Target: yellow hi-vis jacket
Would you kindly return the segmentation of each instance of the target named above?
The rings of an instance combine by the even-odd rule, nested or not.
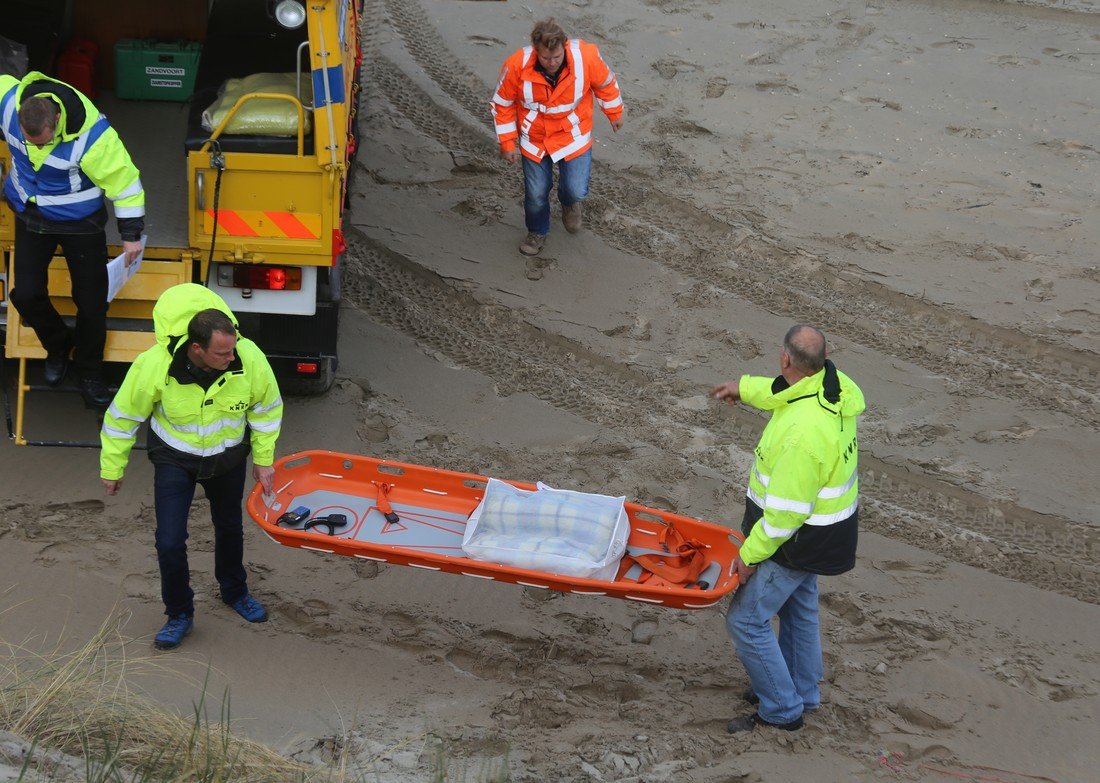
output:
[[[854,382],[827,360],[825,369],[790,386],[784,379],[743,375],[738,384],[742,402],[773,413],[755,450],[756,459],[748,483],[748,506],[762,510],[762,514],[745,514],[746,539],[739,553],[745,565],[754,565],[770,558],[783,565],[822,574],[839,574],[854,567],[857,535],[858,483],[857,417],[866,409],[863,393]]]
[[[236,323],[236,319],[219,295],[200,285],[189,283],[168,288],[154,307],[153,316],[157,344],[137,356],[105,416],[101,432],[100,477],[111,480],[122,479],[140,424],[151,417],[151,429],[168,447],[192,457],[209,459],[241,444],[248,433],[254,464],[267,467],[273,463],[275,446],[281,427],[283,404],[276,378],[263,352],[249,338],[238,338],[234,363],[206,390],[196,383],[179,383],[169,372],[175,352],[188,350],[187,327],[194,314],[208,308],[221,309]]]
[[[4,183],[4,195],[17,213],[23,213],[33,201],[46,219],[62,222],[81,220],[101,210],[104,195],[113,202],[123,240],[140,240],[145,212],[145,195],[138,171],[116,132],[93,104],[75,88],[38,72],[31,72],[21,80],[0,74],[0,129],[12,155],[12,166]],[[52,100],[61,111],[53,140],[40,147],[26,143],[18,119],[18,109],[28,97],[40,97]]]

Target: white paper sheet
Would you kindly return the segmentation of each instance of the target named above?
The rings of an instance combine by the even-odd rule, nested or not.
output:
[[[141,252],[130,266],[126,267],[123,253],[107,263],[108,283],[107,302],[111,302],[124,286],[136,273],[140,267],[147,241],[147,234],[142,234],[141,239]]]

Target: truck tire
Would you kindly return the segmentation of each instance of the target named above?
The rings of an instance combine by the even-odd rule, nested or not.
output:
[[[284,378],[279,380],[280,391],[286,396],[309,397],[321,396],[330,390],[335,380],[336,359],[325,359],[322,364],[318,378]]]

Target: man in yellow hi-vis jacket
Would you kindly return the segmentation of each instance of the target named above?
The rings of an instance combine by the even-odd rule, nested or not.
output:
[[[865,409],[864,395],[857,385],[826,359],[825,337],[817,328],[798,324],[787,331],[780,357],[780,375],[775,378],[746,375],[713,388],[710,395],[730,403],[739,401],[772,414],[755,450],[756,460],[749,478],[742,531],[747,537],[734,564],[741,582],[727,612],[727,627],[752,685],[744,698],[757,706],[757,713],[732,719],[726,728],[732,733],[750,730],[760,724],[793,731],[803,726],[803,715],[820,707],[819,683],[823,670],[818,614],[817,576],[843,573],[854,567],[858,528],[857,418]],[[774,615],[781,621],[778,640],[770,626]]]
[[[101,435],[100,475],[108,496],[117,494],[139,426],[149,418],[148,456],[154,467],[156,543],[167,622],[154,638],[157,649],[176,648],[193,626],[194,605],[187,558],[188,516],[196,485],[202,485],[209,500],[215,535],[215,573],[223,600],[250,623],[266,621],[266,609],[248,593],[243,557],[242,503],[248,453],[252,452],[253,476],[269,494],[272,490],[274,451],[281,427],[283,405],[277,381],[263,352],[251,340],[239,336],[232,312],[217,294],[202,286],[188,283],[167,289],[152,311],[157,343],[135,360],[105,415]]]
[[[145,211],[145,196],[139,173],[118,136],[99,110],[73,86],[33,71],[22,79],[0,75],[0,129],[12,155],[12,166],[3,184],[4,195],[15,214],[15,285],[10,294],[11,301],[36,333],[47,354],[43,375],[48,385],[59,386],[67,373],[70,350],[79,379],[79,388],[88,407],[104,409],[112,398],[102,379],[102,360],[106,340],[107,280],[106,212],[104,196],[113,202],[127,266],[140,254]],[[62,247],[69,270],[77,312],[75,336],[49,300],[47,269],[58,245]]]

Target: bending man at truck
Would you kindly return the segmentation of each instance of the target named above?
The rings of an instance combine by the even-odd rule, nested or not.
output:
[[[592,154],[593,96],[616,133],[624,124],[624,109],[617,79],[600,55],[597,45],[569,37],[553,18],[537,21],[530,35],[531,45],[515,51],[504,63],[491,103],[501,156],[510,164],[522,161],[525,192],[524,205],[527,234],[518,249],[527,256],[540,254],[550,229],[550,195],[554,179],[554,164],[558,165],[558,193],[564,226],[569,233],[578,233],[582,224],[582,203],[588,194]]]
[[[193,628],[194,604],[187,556],[188,516],[196,485],[202,485],[209,503],[214,531],[215,574],[223,601],[250,623],[266,621],[267,610],[248,593],[243,557],[242,499],[245,485],[247,456],[252,452],[253,476],[269,494],[272,490],[274,451],[281,427],[283,405],[277,381],[263,352],[251,340],[239,336],[233,314],[217,294],[202,286],[188,283],[171,287],[160,297],[152,312],[157,343],[136,358],[105,416],[101,433],[100,477],[108,495],[117,494],[139,426],[149,418],[148,456],[154,467],[155,539],[167,622],[154,638],[157,649],[174,649]]]
[[[140,254],[146,201],[138,172],[116,132],[89,99],[69,85],[33,71],[21,80],[0,75],[0,124],[12,157],[12,167],[3,185],[4,195],[15,214],[14,286],[9,299],[33,330],[47,353],[43,376],[49,386],[59,386],[68,371],[70,351],[82,396],[89,407],[101,409],[108,405],[112,396],[103,382],[102,366],[106,335],[107,291],[106,197],[113,202],[127,267]],[[64,322],[48,296],[48,267],[58,245],[62,248],[70,273],[72,297],[77,309],[75,335]]]
[[[755,449],[755,463],[749,475],[742,530],[746,538],[734,563],[740,582],[727,613],[727,627],[752,685],[743,698],[758,707],[755,713],[733,718],[726,727],[730,733],[747,731],[758,725],[797,731],[803,724],[803,714],[819,708],[823,663],[820,639],[817,576],[841,574],[854,567],[858,532],[857,418],[866,408],[860,387],[827,360],[825,336],[816,328],[799,324],[787,331],[779,357],[779,377],[747,376],[715,386],[710,396],[731,403],[737,401],[772,414]],[[772,617],[778,615],[780,624],[778,640],[772,630]]]

